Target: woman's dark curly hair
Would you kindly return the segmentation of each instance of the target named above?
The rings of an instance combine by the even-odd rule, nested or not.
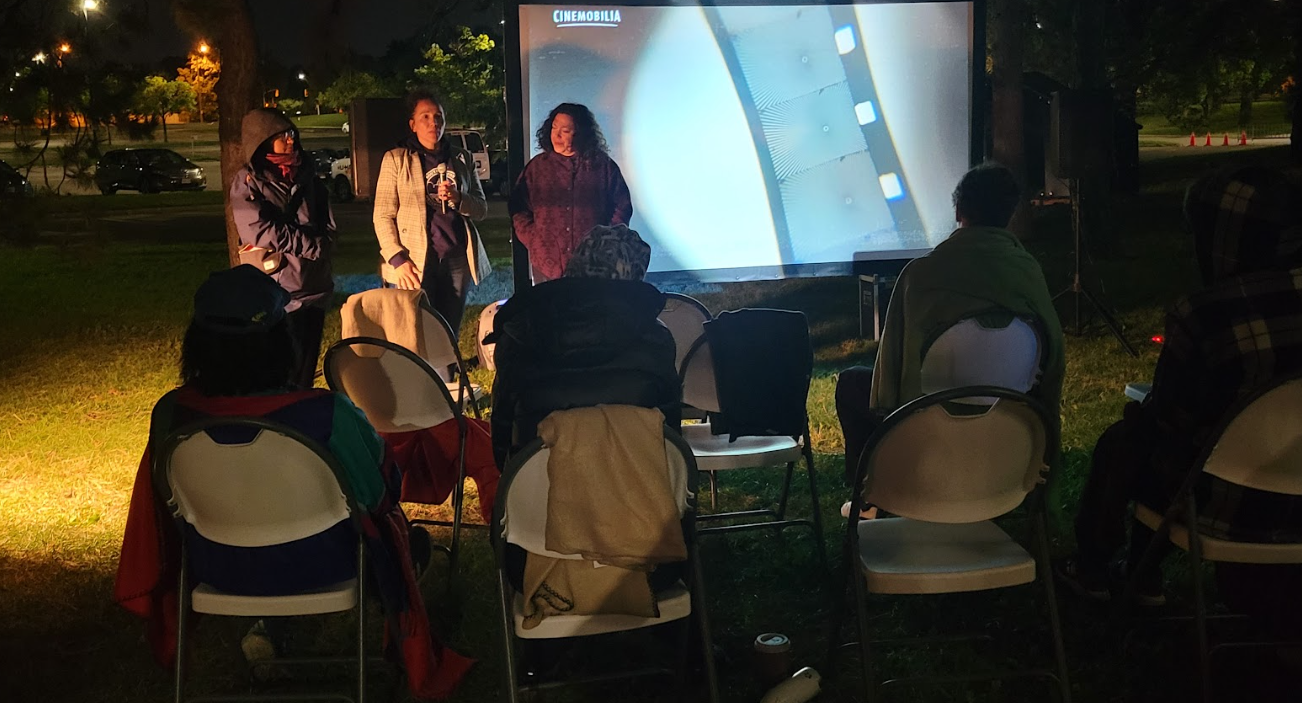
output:
[[[553,108],[536,133],[537,145],[543,151],[554,151],[550,135],[555,117],[560,114],[568,115],[574,122],[575,126],[573,145],[576,154],[584,158],[608,153],[608,146],[591,110],[582,104],[563,103]]]

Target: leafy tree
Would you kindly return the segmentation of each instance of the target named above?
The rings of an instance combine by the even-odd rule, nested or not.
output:
[[[392,85],[369,72],[347,69],[329,87],[318,94],[318,102],[321,106],[331,109],[346,109],[355,99],[375,97],[395,97],[399,92]]]
[[[505,135],[504,71],[500,53],[494,41],[487,34],[475,34],[468,27],[459,27],[459,35],[447,44],[446,49],[436,43],[424,52],[426,63],[414,71],[417,82],[431,85],[441,93],[450,123],[482,126],[491,143],[501,142]]]
[[[278,99],[277,107],[287,115],[293,115],[302,109],[305,103],[304,100],[294,98],[287,97]]]
[[[215,89],[221,73],[221,65],[214,52],[210,49],[206,54],[196,51],[189,53],[188,64],[177,69],[178,80],[190,85],[196,96],[199,123],[204,121],[205,106],[207,105],[209,116],[217,117],[217,100]]]
[[[178,80],[170,81],[161,76],[150,76],[145,79],[136,96],[135,106],[138,113],[158,116],[163,124],[164,132],[164,142],[168,141],[166,119],[167,115],[195,108],[195,93],[189,84]]]

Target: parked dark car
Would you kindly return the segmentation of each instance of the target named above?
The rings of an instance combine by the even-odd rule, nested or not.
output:
[[[33,186],[23,175],[3,161],[0,161],[0,198],[19,197],[33,197],[35,193]]]
[[[121,189],[133,189],[145,193],[155,193],[166,190],[203,190],[206,186],[206,178],[203,169],[175,152],[167,149],[121,149],[108,152],[97,163],[95,177],[96,186],[105,194],[112,194]]]

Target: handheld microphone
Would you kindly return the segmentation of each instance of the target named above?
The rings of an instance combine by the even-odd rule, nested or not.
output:
[[[439,163],[435,170],[435,180],[436,186],[442,184],[446,178],[447,174],[447,170],[446,163]],[[447,200],[440,199],[441,205],[442,213],[446,215],[447,204]]]

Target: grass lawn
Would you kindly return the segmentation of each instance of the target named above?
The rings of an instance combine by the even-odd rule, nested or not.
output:
[[[1253,105],[1252,125],[1257,128],[1270,130],[1283,129],[1283,133],[1287,135],[1289,118],[1282,100],[1257,101]],[[1211,115],[1206,128],[1198,130],[1200,135],[1209,131],[1216,135],[1224,133],[1238,134],[1242,129],[1239,123],[1239,106],[1237,102],[1228,102]],[[1164,116],[1156,114],[1146,114],[1138,116],[1136,121],[1143,125],[1140,135],[1186,135],[1189,131],[1171,124]]]
[[[171,675],[152,663],[139,624],[109,598],[131,487],[154,401],[175,384],[175,361],[192,294],[207,272],[226,265],[223,243],[86,240],[3,251],[6,272],[0,278],[0,418],[0,513],[6,518],[0,532],[0,659],[5,662],[4,701],[161,701],[170,695]],[[1068,339],[1068,367],[1062,407],[1064,467],[1055,478],[1053,542],[1058,553],[1071,549],[1070,523],[1091,449],[1100,432],[1119,416],[1125,382],[1148,379],[1159,349],[1145,340],[1160,331],[1164,304],[1195,280],[1190,246],[1180,232],[1179,191],[1210,158],[1283,162],[1283,148],[1184,160],[1178,156],[1145,165],[1146,193],[1114,204],[1115,223],[1125,243],[1125,257],[1087,266],[1088,280],[1115,305],[1141,357],[1129,358],[1097,324]],[[725,701],[754,701],[762,694],[750,676],[749,647],[756,634],[778,630],[793,638],[796,662],[823,670],[831,577],[817,569],[808,532],[791,531],[779,538],[761,533],[706,540],[703,555]],[[1049,646],[1039,591],[1028,588],[922,599],[882,598],[871,602],[872,626],[883,636],[921,635],[957,626],[994,633],[994,644],[878,653],[879,670],[892,675],[1048,661]],[[700,298],[714,310],[760,305],[804,310],[809,315],[816,351],[816,373],[809,401],[827,537],[835,564],[840,534],[842,444],[833,406],[834,374],[843,367],[872,360],[873,344],[857,337],[856,283],[850,278],[830,278],[736,284]],[[1104,625],[1106,611],[1061,597],[1075,692],[1079,701],[1158,700],[1176,696],[1192,662],[1178,646],[1151,647],[1123,657]],[[426,587],[430,608],[446,641],[481,661],[452,700],[481,702],[498,696],[500,661],[491,556],[481,532],[469,533],[459,605],[445,602],[436,577]],[[247,679],[236,646],[248,623],[205,620],[198,630],[195,686],[240,684]],[[1065,286],[1071,262],[1065,212],[1039,212],[1029,246],[1042,259],[1053,290]],[[906,700],[1001,701],[1044,700],[1043,688],[1026,683],[906,690]],[[778,491],[776,471],[744,471],[722,477],[721,507],[736,508],[772,501]],[[584,689],[547,697],[557,701],[674,701],[675,690],[652,683]],[[300,632],[297,642],[347,648],[346,615]],[[852,700],[854,658],[845,655],[823,701]],[[374,253],[360,248],[339,258],[340,273],[372,273]],[[489,221],[483,228],[494,258],[507,256],[505,221]],[[638,650],[638,640],[613,639],[588,655],[620,658]],[[790,509],[799,516],[809,511],[807,492],[797,489]],[[338,338],[338,315],[327,324],[327,344]],[[473,347],[472,310],[461,342]],[[367,232],[351,232],[343,241],[366,241]],[[477,381],[491,382],[491,372],[478,370]]]

